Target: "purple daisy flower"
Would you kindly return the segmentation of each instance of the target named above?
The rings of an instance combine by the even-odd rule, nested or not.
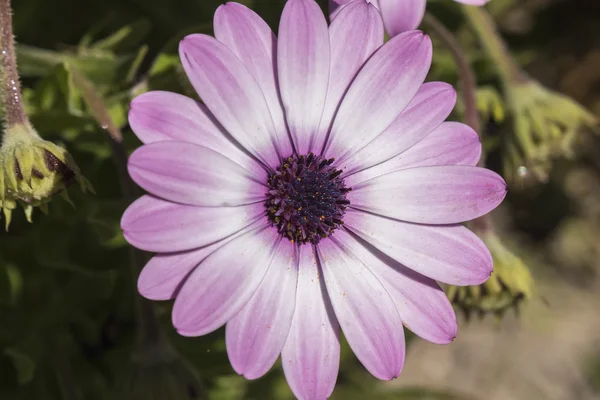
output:
[[[357,0],[360,1],[365,1],[374,5],[379,9],[382,15],[386,32],[392,37],[403,32],[416,29],[420,25],[425,13],[426,5],[426,0]],[[341,6],[356,0],[329,0],[329,7],[331,19],[335,18],[341,7]],[[468,5],[479,6],[486,4],[489,0],[455,0],[456,2]]]
[[[143,269],[137,285],[142,296],[157,300],[175,299],[172,320],[180,335],[202,336],[226,324],[226,347],[234,370],[252,380],[265,374],[281,354],[284,373],[293,392],[299,399],[322,399],[330,396],[338,376],[340,328],[358,359],[378,379],[393,379],[401,373],[405,350],[403,325],[433,343],[449,343],[456,335],[457,325],[453,308],[435,280],[455,285],[482,284],[492,273],[492,257],[482,241],[459,223],[481,216],[496,207],[506,195],[506,183],[495,173],[475,166],[482,150],[476,133],[464,124],[444,121],[454,107],[456,95],[451,86],[440,82],[423,83],[432,59],[431,39],[419,31],[404,32],[383,45],[383,23],[376,8],[361,1],[345,6],[328,29],[324,15],[313,0],[289,0],[282,14],[278,39],[259,16],[241,4],[228,3],[217,9],[214,20],[215,38],[198,34],[186,36],[179,45],[183,67],[204,104],[171,92],[148,92],[133,100],[128,121],[136,134],[144,143],[129,159],[129,175],[149,193],[129,206],[121,222],[126,239],[137,248],[158,253]]]

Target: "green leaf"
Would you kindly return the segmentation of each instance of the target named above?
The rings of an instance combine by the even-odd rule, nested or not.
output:
[[[141,19],[123,27],[111,35],[92,44],[90,47],[101,50],[110,51],[116,53],[133,50],[139,45],[146,36],[150,30],[151,24],[147,19]]]
[[[77,53],[67,51],[63,52],[59,52],[37,48],[29,46],[19,46],[18,51],[18,58],[21,76],[39,77],[51,74],[53,69],[59,65],[66,62],[74,65],[91,79],[100,84],[109,84],[115,82],[121,68],[131,62],[134,57],[130,55],[124,56],[117,56],[110,52],[93,49],[85,49]]]
[[[23,277],[19,268],[12,264],[4,264],[0,264],[0,303],[11,305],[15,305],[22,294],[23,288]]]
[[[22,354],[15,350],[10,348],[4,350],[4,354],[10,358],[12,362],[17,373],[17,380],[20,385],[30,382],[33,378],[35,373],[36,367],[35,361],[26,355]]]
[[[128,71],[125,78],[125,82],[132,82],[135,78],[138,73],[144,59],[149,51],[149,47],[144,45],[138,51],[132,61]]]

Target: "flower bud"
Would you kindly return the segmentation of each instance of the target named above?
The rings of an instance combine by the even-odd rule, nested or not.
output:
[[[501,123],[505,120],[506,112],[501,95],[493,86],[483,86],[478,88],[477,87],[476,98],[476,104],[481,118],[485,121],[492,120],[497,123]]]
[[[569,158],[573,156],[575,143],[582,128],[597,130],[598,118],[569,97],[548,89],[537,82],[529,79],[522,82],[516,82],[508,85],[506,91],[507,99],[507,105],[512,115],[514,123],[514,136],[507,141],[505,150],[505,171],[504,176],[513,183],[526,183],[529,177],[539,181],[547,180],[554,159],[562,157]]]
[[[523,260],[509,251],[494,233],[484,233],[482,238],[491,252],[494,262],[494,271],[488,280],[481,285],[460,287],[454,286],[449,287],[447,293],[452,303],[464,312],[468,318],[474,313],[483,316],[487,314],[493,314],[499,317],[503,316],[506,311],[512,308],[516,310],[521,303],[531,297],[534,292],[534,283],[531,275]]]
[[[24,209],[27,218],[31,223],[31,215],[34,207],[39,207],[42,211],[47,212],[47,204],[56,193],[71,202],[65,189],[75,182],[79,184],[80,188],[83,192],[94,190],[91,185],[81,174],[79,169],[67,151],[51,142],[41,139],[30,124],[17,124],[12,126],[5,131],[2,145],[0,149],[0,165],[2,169],[0,176],[0,205],[5,216],[5,224],[7,230],[11,220],[12,212],[19,203]]]

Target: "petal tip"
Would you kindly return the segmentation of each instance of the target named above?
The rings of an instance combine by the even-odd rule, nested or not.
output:
[[[171,317],[173,326],[179,335],[189,337],[201,336],[203,334],[198,334],[197,330],[193,329],[189,326],[191,321],[186,320],[186,314],[182,315],[182,312],[177,312],[177,309],[174,305]]]
[[[203,36],[200,34],[196,34],[192,33],[194,34],[189,34],[185,36],[180,40],[179,44],[179,48],[180,52],[186,52],[192,44],[198,37]]]
[[[215,21],[223,12],[234,12],[242,8],[247,8],[242,4],[234,2],[228,1],[218,6],[216,10],[215,9],[214,17]]]
[[[142,275],[141,274],[137,281],[137,289],[139,294],[143,297],[149,300],[157,301],[158,300],[165,300],[160,298],[159,297],[158,299],[156,295],[154,295],[152,290],[153,286],[146,281],[148,280],[142,279]]]
[[[389,361],[392,361],[386,363],[387,365],[382,364],[375,368],[366,368],[375,378],[385,381],[390,381],[395,379],[399,377],[402,371],[403,367],[404,359],[404,355],[397,355],[397,358]]]
[[[238,360],[234,361],[232,356],[228,354],[229,356],[230,363],[232,368],[235,372],[238,375],[250,380],[251,379],[246,376],[245,370],[245,366],[237,361]],[[229,351],[229,348],[227,348],[227,351]]]
[[[374,11],[376,11],[380,16],[378,8],[376,7],[374,3],[370,2],[367,3],[361,3],[361,5],[364,4],[364,5],[368,10],[369,12]]]
[[[453,342],[457,336],[457,332],[458,328],[455,322],[451,327],[445,326],[447,327],[441,327],[440,331],[434,336],[429,338],[423,338],[432,343],[440,345],[447,345]]]
[[[458,325],[456,322],[456,318],[454,318],[454,324],[452,324],[452,328],[447,333],[447,337],[442,339],[439,344],[448,344],[452,343],[456,339],[458,332]]]
[[[239,374],[248,380],[255,380],[263,376],[265,374],[259,374],[254,371],[248,371]]]
[[[187,331],[183,329],[180,329],[176,328],[177,333],[182,336],[187,337],[192,337],[201,336],[189,331]]]
[[[396,371],[392,372],[388,372],[384,375],[380,377],[378,377],[378,379],[386,381],[391,381],[396,379],[400,376],[401,372],[402,371]]]
[[[411,38],[412,40],[412,38],[420,40],[423,42],[427,42],[431,45],[431,40],[430,36],[423,31],[418,29],[417,29],[410,31],[406,32],[406,36],[408,36],[404,39]]]
[[[218,7],[217,10],[221,8],[227,8],[231,9],[238,8],[247,8],[246,6],[240,3],[235,2],[231,1],[227,1]]]

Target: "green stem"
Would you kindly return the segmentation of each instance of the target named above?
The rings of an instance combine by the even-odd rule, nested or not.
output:
[[[527,79],[524,73],[514,60],[500,34],[494,21],[487,11],[483,7],[463,6],[463,11],[471,26],[475,31],[482,46],[483,46],[496,67],[497,71],[505,85],[515,82],[525,82]]]
[[[17,124],[27,124],[28,120],[22,104],[22,98],[19,77],[16,62],[12,22],[12,13],[10,0],[0,0],[0,53],[2,72],[2,76],[0,80],[0,87],[5,116],[5,128],[9,128]]]
[[[65,400],[78,400],[79,398],[76,387],[76,383],[70,363],[68,359],[65,355],[65,350],[60,338],[56,337],[54,333],[50,333],[50,337],[46,338],[46,347],[51,358],[51,362],[55,372],[59,385],[60,389]]]
[[[476,76],[462,47],[455,38],[453,34],[436,18],[431,13],[426,13],[422,22],[431,29],[440,39],[452,54],[459,72],[461,89],[465,110],[464,117],[465,123],[475,130],[478,134],[482,135],[480,128],[480,121],[476,103],[476,88],[477,90]]]

